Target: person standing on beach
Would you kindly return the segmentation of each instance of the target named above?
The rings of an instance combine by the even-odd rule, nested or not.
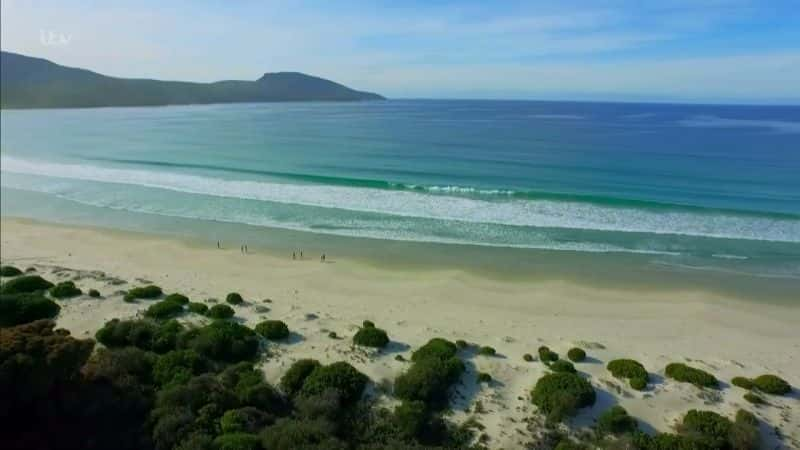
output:
[[[296,260],[296,252],[293,252],[292,256],[293,260]]]
[[[324,253],[321,256],[321,262],[325,262],[326,256]]]
[[[219,239],[217,242],[217,248],[219,249],[221,248]]]

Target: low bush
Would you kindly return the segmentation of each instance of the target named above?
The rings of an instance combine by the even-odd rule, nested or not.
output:
[[[229,306],[224,304],[216,304],[211,307],[207,312],[207,316],[213,319],[217,319],[222,320],[227,319],[233,317],[235,313],[233,309]]]
[[[31,293],[39,291],[44,291],[54,286],[53,284],[37,275],[26,275],[24,276],[19,276],[3,283],[0,287],[0,294],[10,294]]]
[[[738,410],[732,427],[731,427],[729,440],[733,449],[740,450],[754,450],[760,448],[761,439],[758,420],[753,414],[748,411],[740,409]]]
[[[0,327],[9,327],[35,321],[41,319],[50,319],[56,317],[59,313],[61,308],[58,304],[38,293],[22,293],[18,294],[0,294]]]
[[[178,293],[174,293],[166,296],[163,300],[163,301],[167,301],[179,304],[180,305],[185,305],[189,303],[189,298],[186,296],[182,294]]]
[[[384,348],[389,342],[389,338],[385,330],[373,327],[363,327],[353,336],[353,343],[357,345],[378,348]]]
[[[480,383],[488,383],[492,381],[492,376],[489,374],[485,372],[479,372],[477,375],[477,382]]]
[[[779,395],[785,395],[792,391],[790,384],[783,379],[775,375],[767,374],[759,376],[752,380],[755,387],[760,391],[768,394]]]
[[[217,436],[214,440],[214,445],[217,450],[261,450],[261,440],[258,435],[246,433],[227,433]]]
[[[251,407],[246,407],[226,411],[220,419],[220,427],[223,433],[227,434],[232,433],[257,433],[265,426],[273,422],[272,417],[257,408]]]
[[[118,347],[133,346],[145,350],[164,353],[175,349],[178,335],[184,331],[184,327],[176,321],[172,320],[161,323],[154,322],[149,320],[125,320],[113,319],[105,324],[95,335],[96,340],[109,348]]]
[[[209,308],[206,304],[198,302],[190,302],[187,307],[190,312],[201,315],[205,315],[209,312]]]
[[[571,361],[576,362],[581,362],[585,360],[586,354],[584,350],[580,348],[574,347],[567,352],[567,356]]]
[[[541,346],[538,350],[539,360],[544,363],[548,364],[559,359],[559,355],[555,352],[551,351],[548,346]]]
[[[231,292],[233,293],[229,293],[226,297],[226,302],[233,305],[239,305],[243,303],[244,303],[244,301],[241,295],[235,292]]]
[[[420,401],[404,401],[394,409],[394,418],[399,428],[402,435],[408,438],[417,438],[422,435],[428,421],[429,416],[429,412],[425,403]]]
[[[210,371],[212,367],[209,361],[193,350],[177,350],[168,352],[157,358],[153,366],[153,378],[156,384],[160,386],[164,386],[172,384],[183,384],[189,381],[194,376]]]
[[[649,374],[642,364],[634,360],[628,359],[617,359],[611,361],[607,364],[607,368],[615,378],[634,379],[641,379],[649,382]]]
[[[81,295],[82,293],[81,289],[77,288],[73,281],[63,281],[50,288],[49,292],[52,297],[60,299],[65,298],[69,298]]]
[[[546,374],[538,380],[531,394],[532,402],[547,416],[549,421],[560,421],[576,412],[579,408],[592,406],[596,399],[596,393],[590,383],[576,374],[564,372]]]
[[[263,448],[267,450],[277,449],[324,450],[343,450],[349,447],[334,436],[334,425],[328,421],[320,419],[312,420],[301,420],[281,419],[273,425],[266,428],[260,434]]]
[[[754,385],[753,380],[745,377],[735,377],[731,380],[731,384],[735,386],[741,387],[741,388],[749,390],[753,389]]]
[[[412,353],[412,361],[418,361],[431,358],[442,360],[448,359],[455,356],[457,353],[457,347],[454,343],[442,338],[433,338]]]
[[[680,433],[686,435],[693,437],[703,444],[713,449],[718,449],[729,448],[729,442],[731,430],[733,424],[729,419],[711,411],[691,410],[684,417],[682,423],[679,428]]]
[[[764,399],[760,396],[752,392],[746,392],[743,397],[747,402],[758,405],[766,403]]]
[[[598,418],[596,425],[598,432],[609,434],[619,434],[635,432],[638,428],[638,424],[636,420],[628,414],[626,410],[621,406],[615,405],[601,414]]]
[[[374,322],[370,320],[364,320],[362,323],[362,327],[365,328],[374,328],[375,326]]]
[[[305,381],[312,372],[321,366],[318,360],[311,359],[300,359],[292,364],[292,365],[281,378],[280,382],[280,386],[284,393],[289,396],[294,396],[301,390]]]
[[[638,391],[642,391],[646,389],[647,387],[647,380],[646,380],[642,378],[631,378],[630,377],[629,382],[630,387]]]
[[[672,363],[667,365],[665,371],[666,376],[681,382],[688,382],[698,387],[719,388],[718,380],[711,374],[700,369],[694,368],[681,363]]]
[[[496,351],[493,347],[487,346],[483,346],[479,348],[478,353],[479,355],[486,356],[494,356],[496,355]]]
[[[124,301],[129,302],[133,301],[137,299],[155,299],[163,295],[163,291],[160,287],[153,285],[146,285],[148,286],[137,287],[130,289],[124,296]]]
[[[7,265],[5,266],[0,266],[0,276],[5,277],[13,277],[21,275],[23,272],[19,269],[13,266]]]
[[[455,341],[456,347],[459,349],[466,349],[468,346],[469,348],[469,343],[466,341],[462,339],[460,339]]]
[[[289,328],[283,321],[277,320],[265,320],[256,325],[255,330],[260,335],[269,340],[282,340],[288,338],[290,334]]]
[[[165,299],[149,306],[145,312],[144,315],[149,318],[161,320],[175,317],[176,316],[183,312],[183,306],[179,303],[173,301],[169,301]]]
[[[88,291],[88,295],[93,298],[97,298],[101,297],[101,293],[96,289],[91,289]]]
[[[181,345],[185,348],[193,349],[200,354],[215,360],[230,362],[249,360],[255,356],[259,348],[259,340],[257,334],[248,327],[230,321],[215,321],[210,324],[195,330],[186,336]]]
[[[424,402],[434,408],[438,408],[446,404],[450,386],[456,382],[465,369],[463,362],[455,357],[440,359],[434,355],[423,359],[419,359],[405,372],[396,378],[394,388],[395,395],[404,400]]]
[[[342,402],[346,404],[351,404],[359,400],[368,381],[368,377],[360,372],[348,363],[343,361],[324,366],[318,367],[306,378],[300,393],[305,396],[312,396],[319,395],[330,389],[336,391],[339,395]]]
[[[534,359],[532,355],[527,353],[523,355],[523,360],[527,362],[531,362],[535,360]]]
[[[549,369],[555,372],[560,372],[575,373],[577,372],[573,364],[568,361],[564,360],[557,360],[549,365]]]

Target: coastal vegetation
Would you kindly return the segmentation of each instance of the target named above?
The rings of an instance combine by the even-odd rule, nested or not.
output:
[[[188,449],[224,450],[291,448],[334,449],[486,448],[476,432],[483,426],[472,418],[457,426],[447,415],[453,391],[460,385],[472,385],[484,390],[498,388],[491,373],[484,370],[467,371],[468,358],[497,355],[494,347],[478,347],[475,353],[458,351],[470,345],[437,337],[412,351],[410,361],[395,355],[407,368],[390,383],[377,382],[345,360],[324,364],[313,358],[298,359],[285,369],[275,387],[265,379],[261,364],[271,364],[263,341],[286,339],[291,333],[286,323],[276,319],[264,320],[252,328],[230,319],[235,311],[225,303],[208,307],[176,292],[144,308],[143,317],[108,320],[95,334],[96,341],[76,338],[54,325],[60,310],[57,300],[70,297],[57,293],[80,290],[73,282],[50,283],[41,277],[18,275],[10,280],[28,278],[0,296],[0,394],[4,400],[0,412],[26,418],[7,440],[12,448],[108,448],[157,450]],[[750,412],[740,409],[732,419],[716,412],[692,409],[680,419],[674,433],[644,434],[636,418],[620,405],[611,405],[597,416],[594,426],[586,432],[564,434],[562,421],[595,404],[598,394],[590,379],[577,372],[573,363],[585,360],[585,350],[572,348],[564,360],[545,346],[538,351],[550,371],[535,382],[528,398],[554,438],[541,448],[560,449],[626,448],[642,450],[731,450],[760,448],[759,420]],[[754,378],[734,377],[732,384],[748,390],[743,399],[754,405],[768,405],[760,394],[785,395],[793,389],[785,379],[767,373]],[[642,364],[631,359],[615,359],[606,364],[613,377],[627,379],[635,389],[645,389],[650,376]],[[667,377],[705,387],[719,387],[715,377],[704,371],[678,363],[667,365]],[[367,320],[353,337],[354,345],[382,348],[390,342],[387,333]],[[49,435],[37,435],[41,422],[58,430],[59,446],[49,446]],[[400,402],[387,408],[374,402],[377,389]],[[209,317],[185,320],[184,310]],[[160,298],[151,288],[144,298]],[[484,408],[476,402],[476,413]]]
[[[23,272],[19,269],[16,267],[8,265],[4,266],[0,266],[0,276],[5,277],[14,277],[22,274]]]
[[[0,294],[12,294],[31,293],[40,291],[44,291],[54,286],[52,283],[44,279],[38,275],[26,275],[24,276],[19,276],[3,283],[0,287]]]
[[[161,297],[163,294],[162,290],[160,287],[153,285],[146,285],[148,286],[137,287],[130,289],[125,295],[123,299],[127,302],[131,302],[140,299],[155,299]]]
[[[666,376],[677,381],[690,383],[698,387],[705,388],[719,388],[719,381],[711,374],[700,369],[694,368],[682,363],[672,363],[667,365],[665,371]]]
[[[242,297],[239,293],[234,292],[230,293],[226,296],[226,302],[232,305],[239,305],[243,303],[244,303],[244,301]]]

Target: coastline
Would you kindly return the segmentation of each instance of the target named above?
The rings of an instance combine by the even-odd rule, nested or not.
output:
[[[67,277],[99,270],[137,285],[137,280],[149,280],[170,292],[181,292],[193,299],[222,298],[230,291],[240,292],[252,305],[238,308],[236,314],[252,327],[264,314],[255,313],[252,303],[271,298],[269,317],[283,319],[298,336],[288,344],[277,345],[273,357],[263,366],[268,379],[274,382],[293,360],[311,355],[329,362],[345,358],[377,382],[394,379],[406,366],[393,358],[393,353],[406,354],[436,335],[495,347],[502,357],[474,357],[474,370],[491,373],[496,382],[488,387],[463,388],[453,403],[454,418],[467,418],[469,406],[479,399],[489,412],[481,417],[493,447],[515,448],[525,434],[525,422],[534,409],[527,398],[532,385],[546,370],[541,363],[525,363],[521,356],[544,344],[560,353],[583,342],[592,362],[577,365],[579,371],[589,374],[600,394],[596,405],[575,417],[574,424],[590,425],[598,414],[617,401],[642,422],[644,430],[669,431],[674,420],[693,408],[711,409],[729,415],[739,407],[750,409],[763,420],[762,433],[772,444],[776,438],[770,427],[778,427],[795,446],[800,440],[800,420],[797,396],[770,399],[770,407],[754,408],[741,399],[743,390],[731,386],[720,392],[720,398],[708,404],[696,388],[662,379],[664,367],[669,362],[690,360],[727,383],[735,375],[753,376],[769,372],[782,376],[794,386],[800,385],[800,354],[796,328],[800,315],[797,306],[748,301],[711,291],[600,287],[556,278],[499,279],[455,268],[419,269],[368,264],[356,257],[332,255],[324,265],[315,254],[300,262],[256,247],[243,256],[235,244],[225,244],[223,250],[199,239],[182,240],[149,234],[8,218],[5,214],[0,223],[3,263],[37,267],[43,273],[56,274],[62,267]],[[70,329],[75,337],[88,337],[108,319],[134,316],[149,303],[127,304],[113,294],[124,287],[109,286],[88,277],[85,287],[98,287],[106,298],[100,301],[84,298],[63,302],[58,325]],[[367,357],[352,352],[349,338],[364,319],[374,320],[387,330],[395,345],[389,354]],[[605,362],[620,357],[636,358],[661,380],[645,392],[633,391],[606,372]],[[326,330],[334,331],[345,339],[329,340]]]

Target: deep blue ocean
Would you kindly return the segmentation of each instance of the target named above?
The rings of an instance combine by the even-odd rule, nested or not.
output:
[[[194,219],[353,237],[614,254],[631,253],[658,255],[689,266],[730,268],[775,277],[800,278],[800,107],[670,105],[560,102],[394,100],[362,103],[294,103],[54,110],[2,110],[2,184],[5,196],[29,190],[77,205],[90,205],[98,211],[124,211],[149,217]]]

